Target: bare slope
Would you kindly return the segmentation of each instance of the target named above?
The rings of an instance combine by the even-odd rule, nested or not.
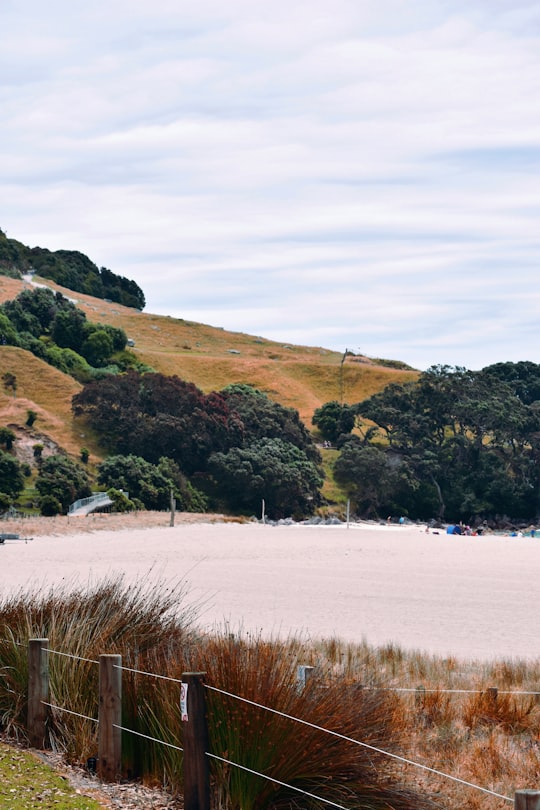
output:
[[[77,303],[90,320],[120,326],[135,343],[133,350],[140,360],[157,371],[193,382],[204,391],[218,390],[231,383],[239,382],[252,384],[283,404],[297,409],[308,428],[315,408],[332,399],[355,403],[381,389],[391,381],[399,382],[416,378],[417,371],[389,369],[363,357],[348,357],[342,365],[342,354],[321,348],[280,344],[263,338],[170,317],[141,312],[60,288],[47,280],[36,280],[58,290]],[[35,426],[71,453],[77,454],[83,444],[97,454],[97,445],[74,424],[70,411],[71,398],[81,387],[75,381],[26,352],[9,347],[0,347],[0,374],[9,371],[17,375],[17,399],[0,392],[0,425],[16,422],[24,426],[27,408],[37,410],[39,418]],[[29,283],[0,276],[0,302],[13,298]]]

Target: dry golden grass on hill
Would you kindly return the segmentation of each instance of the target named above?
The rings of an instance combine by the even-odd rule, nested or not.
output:
[[[134,353],[140,361],[159,372],[180,377],[195,384],[205,392],[221,389],[231,383],[250,383],[281,404],[297,409],[304,423],[310,428],[313,411],[329,400],[357,402],[380,390],[391,381],[401,382],[417,378],[417,371],[387,368],[360,356],[350,357],[342,364],[342,354],[322,348],[288,345],[241,333],[171,317],[142,312],[61,288],[51,282],[37,279],[72,299],[86,314],[89,320],[120,326],[135,343]],[[79,384],[26,352],[9,347],[0,347],[0,371],[16,373],[18,386],[16,400],[0,391],[0,424],[11,422],[24,424],[27,409],[31,408],[39,414],[35,427],[73,454],[78,454],[82,445],[88,447],[93,455],[99,456],[100,450],[89,434],[73,422],[70,408],[72,395],[81,389]],[[0,276],[0,302],[10,299],[29,286],[28,282]]]

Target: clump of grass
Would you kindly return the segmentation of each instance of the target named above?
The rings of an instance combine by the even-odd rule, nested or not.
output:
[[[511,734],[518,734],[534,727],[538,722],[537,702],[531,696],[514,696],[506,694],[497,695],[493,691],[486,690],[470,696],[463,709],[463,722],[469,729],[475,729],[480,726],[495,726]]]
[[[97,663],[102,652],[122,654],[125,666],[132,666],[146,650],[152,649],[165,638],[170,648],[191,642],[191,627],[196,610],[185,605],[185,590],[182,584],[172,586],[142,578],[137,585],[127,585],[120,576],[101,581],[95,585],[54,587],[44,594],[21,591],[0,601],[0,717],[3,729],[18,738],[24,738],[27,707],[27,641],[32,638],[49,638],[49,649],[63,654],[49,653],[49,674],[51,703],[90,718],[97,718],[98,683],[99,671]],[[52,710],[49,726],[50,741],[54,748],[65,752],[71,761],[83,761],[97,750],[96,725],[89,721],[81,723],[77,717],[58,710]]]
[[[308,793],[352,809],[403,810],[431,807],[429,796],[436,795],[436,807],[452,810],[459,806],[481,810],[502,810],[508,802],[410,765],[412,761],[511,798],[515,789],[535,785],[540,777],[540,705],[534,696],[503,693],[538,690],[540,662],[478,662],[428,656],[390,644],[377,649],[365,643],[350,646],[335,638],[309,643],[300,639],[278,641],[217,630],[211,637],[198,634],[194,626],[197,610],[187,605],[185,588],[145,580],[129,588],[121,579],[111,579],[86,588],[68,587],[33,593],[22,592],[0,601],[0,728],[21,740],[25,735],[28,638],[49,637],[50,648],[74,657],[50,655],[51,702],[91,718],[97,716],[98,668],[95,663],[101,653],[120,653],[123,659],[123,727],[170,744],[165,746],[124,732],[124,775],[167,787],[173,794],[182,792],[182,725],[179,708],[180,679],[185,671],[206,671],[208,714],[211,750],[222,758],[280,780],[280,785],[220,761],[211,766],[214,810],[275,810],[323,806]],[[97,751],[95,724],[53,710],[50,722],[51,742],[74,762],[83,762]],[[296,683],[299,663],[316,667],[304,689]],[[386,757],[384,751],[402,756],[404,760]],[[325,735],[319,728],[335,731],[339,736]],[[284,714],[306,721],[297,724]],[[225,692],[245,698],[240,702]]]
[[[297,665],[305,662],[306,650],[299,641],[280,642],[266,641],[260,638],[247,640],[229,635],[208,640],[204,648],[204,662],[209,683],[223,692],[210,691],[209,700],[210,734],[212,750],[219,756],[293,787],[289,788],[226,764],[219,764],[213,769],[222,807],[243,809],[316,806],[310,794],[350,807],[394,808],[400,810],[431,807],[429,800],[416,791],[403,787],[393,778],[389,762],[377,749],[395,751],[399,744],[401,730],[396,725],[396,696],[386,691],[366,691],[344,678],[332,678],[324,668],[310,677],[304,689],[297,682]],[[229,697],[224,692],[242,696],[248,703]],[[334,731],[340,736],[329,736],[323,729]],[[350,741],[360,738],[364,746]],[[291,717],[303,719],[303,723],[294,722]]]

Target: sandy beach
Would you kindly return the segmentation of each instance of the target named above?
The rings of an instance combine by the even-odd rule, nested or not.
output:
[[[405,648],[468,659],[519,658],[536,659],[540,654],[538,615],[540,568],[540,539],[499,537],[460,537],[425,532],[421,527],[356,524],[327,527],[300,526],[278,527],[222,522],[219,516],[177,515],[173,528],[165,512],[141,515],[48,520],[47,533],[35,534],[43,523],[5,521],[1,531],[19,531],[33,540],[6,542],[0,549],[0,596],[22,589],[43,588],[55,584],[94,582],[104,576],[123,574],[129,583],[147,576],[149,583],[185,582],[188,603],[198,605],[197,626],[209,630],[224,628],[281,637],[296,635],[306,639],[335,637],[379,645],[393,642]]]

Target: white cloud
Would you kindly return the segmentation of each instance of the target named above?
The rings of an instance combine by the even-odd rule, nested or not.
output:
[[[540,359],[536,336],[540,138],[540,111],[535,102],[540,86],[540,3],[503,0],[384,0],[292,1],[233,0],[97,2],[82,7],[62,0],[3,4],[0,14],[0,101],[4,115],[0,135],[2,229],[28,244],[83,250],[97,263],[136,280],[145,292],[150,310],[276,338],[403,359],[421,368],[439,362],[477,367],[505,359]]]

